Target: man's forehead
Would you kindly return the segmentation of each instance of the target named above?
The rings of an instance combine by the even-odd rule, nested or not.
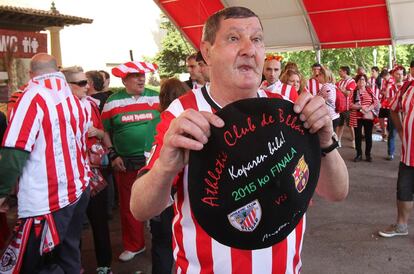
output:
[[[257,17],[248,17],[246,18],[228,18],[226,19],[222,18],[220,22],[220,29],[225,29],[228,31],[244,31],[248,29],[250,29],[256,32],[259,32],[263,34],[263,30],[259,20]]]
[[[264,67],[267,68],[280,68],[281,66],[281,65],[280,61],[274,60],[267,60],[269,61],[265,61]]]

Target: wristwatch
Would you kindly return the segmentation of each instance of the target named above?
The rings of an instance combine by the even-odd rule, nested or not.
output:
[[[325,157],[327,154],[336,149],[339,147],[338,137],[335,132],[333,132],[332,137],[332,144],[329,146],[325,148],[321,148],[321,153],[322,157]]]

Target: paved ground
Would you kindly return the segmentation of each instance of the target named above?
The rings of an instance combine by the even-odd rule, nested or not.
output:
[[[396,214],[395,203],[395,189],[398,165],[398,159],[391,162],[384,160],[386,153],[386,142],[373,142],[373,163],[364,162],[356,163],[352,162],[355,152],[350,146],[350,142],[345,139],[344,144],[340,151],[346,161],[350,176],[350,192],[346,201],[339,203],[329,203],[315,196],[313,206],[308,210],[307,227],[302,255],[303,261],[302,273],[308,274],[331,273],[354,273],[358,274],[381,273],[391,274],[398,273],[414,273],[414,234],[398,238],[386,239],[377,237],[377,231],[393,222]],[[128,274],[138,271],[145,273],[151,273],[150,258],[150,235],[147,231],[147,251],[127,263],[118,262],[117,257],[122,250],[120,242],[121,237],[119,217],[116,213],[111,223],[111,234],[113,250],[113,273]],[[85,229],[83,235],[83,265],[87,274],[94,273],[95,261],[90,229]]]

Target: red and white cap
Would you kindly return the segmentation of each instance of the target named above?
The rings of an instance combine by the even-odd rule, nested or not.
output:
[[[113,68],[112,70],[112,74],[117,77],[124,78],[129,74],[134,73],[140,73],[155,72],[158,68],[157,64],[146,62],[130,61]]]

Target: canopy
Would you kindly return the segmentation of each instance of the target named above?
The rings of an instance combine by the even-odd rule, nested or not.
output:
[[[327,0],[323,1],[311,0],[257,0],[253,1],[245,0],[153,0],[157,4],[195,48],[199,48],[203,24],[208,16],[224,7],[235,6],[242,6],[250,8],[261,18],[265,33],[265,44],[268,51],[287,51],[315,49],[361,47],[393,44],[394,43],[414,43],[414,28],[411,21],[414,9],[414,0]]]

